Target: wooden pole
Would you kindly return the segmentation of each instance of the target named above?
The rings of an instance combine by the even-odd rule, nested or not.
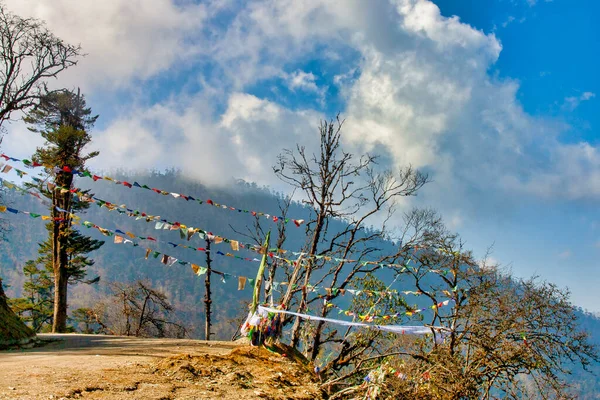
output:
[[[210,256],[210,241],[207,237],[206,242],[206,258],[207,270],[205,280],[205,295],[204,299],[205,307],[205,340],[210,340],[211,332],[211,302],[212,304],[211,295],[211,284],[210,280],[211,276],[211,264],[212,260]]]

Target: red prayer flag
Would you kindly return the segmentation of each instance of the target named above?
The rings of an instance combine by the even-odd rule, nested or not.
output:
[[[93,175],[92,178],[95,182],[96,181],[102,179],[102,177],[97,175]]]
[[[66,166],[64,166],[62,170],[65,172],[70,173],[72,173],[72,171],[70,167]]]
[[[130,188],[132,188],[132,184],[129,183],[125,181],[123,181],[122,184],[127,187]]]

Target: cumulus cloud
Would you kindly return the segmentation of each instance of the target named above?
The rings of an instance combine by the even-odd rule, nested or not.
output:
[[[242,93],[233,93],[229,98],[224,114],[215,117],[211,109],[206,106],[209,100],[196,98],[173,101],[146,109],[134,109],[114,121],[102,131],[96,132],[94,146],[107,156],[93,161],[98,167],[111,168],[123,167],[136,168],[163,168],[178,166],[189,176],[211,185],[228,185],[233,178],[262,183],[272,183],[271,167],[275,164],[277,154],[284,148],[291,147],[294,143],[306,141],[313,142],[309,136],[318,134],[314,128],[322,116],[311,110],[291,112],[275,103]]]
[[[137,79],[145,79],[174,66],[178,62],[184,62],[197,52],[199,43],[191,39],[202,30],[204,22],[209,12],[205,5],[188,2],[173,2],[169,0],[158,0],[150,3],[144,0],[120,0],[73,2],[68,0],[5,0],[8,9],[20,16],[38,18],[46,22],[49,29],[60,38],[71,44],[80,44],[87,56],[82,59],[77,67],[70,70],[61,76],[60,84],[67,86],[80,86],[86,89],[127,86]]]
[[[490,77],[488,71],[497,60],[503,47],[494,34],[482,32],[454,17],[444,17],[437,6],[429,0],[330,1],[326,0],[259,0],[247,3],[220,1],[199,4],[189,1],[156,0],[151,7],[141,0],[90,2],[73,8],[67,0],[7,0],[9,7],[19,14],[43,18],[58,35],[71,42],[81,42],[88,55],[72,73],[73,83],[83,78],[93,90],[103,90],[105,86],[126,87],[153,76],[172,76],[181,64],[186,64],[187,80],[202,83],[200,91],[181,98],[162,99],[147,107],[128,105],[97,134],[97,145],[114,165],[154,166],[171,165],[182,167],[203,181],[221,182],[228,177],[242,178],[269,185],[277,182],[269,167],[282,148],[315,140],[319,118],[327,117],[311,109],[290,109],[275,100],[267,100],[248,93],[248,89],[272,78],[283,79],[290,89],[322,96],[316,75],[303,67],[308,61],[335,62],[339,68],[329,84],[336,85],[345,107],[345,144],[355,151],[382,153],[385,166],[398,167],[410,164],[430,172],[435,182],[424,191],[433,204],[457,216],[456,225],[468,218],[469,202],[502,202],[511,194],[573,199],[600,195],[600,156],[596,147],[586,143],[564,145],[557,139],[563,126],[555,121],[528,116],[517,99],[518,82]],[[565,103],[576,105],[595,96],[587,92]],[[178,155],[165,158],[165,152]]]

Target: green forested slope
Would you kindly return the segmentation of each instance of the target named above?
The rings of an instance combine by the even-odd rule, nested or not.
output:
[[[203,308],[204,278],[195,276],[190,267],[177,264],[171,267],[161,264],[159,259],[144,259],[146,247],[201,265],[205,265],[205,253],[170,246],[167,242],[181,243],[197,247],[205,247],[205,242],[195,235],[189,242],[180,238],[178,231],[154,230],[155,224],[135,219],[93,205],[81,218],[107,229],[133,232],[137,235],[154,237],[163,242],[138,241],[139,247],[123,244],[113,244],[113,237],[105,237],[98,230],[81,227],[84,233],[108,241],[101,249],[91,255],[97,263],[87,272],[90,278],[101,276],[100,283],[95,285],[81,284],[71,288],[69,303],[71,311],[78,307],[90,307],[108,294],[108,282],[129,282],[141,279],[148,279],[154,287],[164,290],[178,311],[178,317],[189,327],[192,336],[201,338],[204,318]],[[77,185],[91,189],[95,196],[115,204],[126,204],[128,208],[158,215],[172,222],[179,222],[209,231],[215,234],[246,242],[252,241],[233,231],[247,231],[254,219],[251,215],[163,195],[139,188],[129,188],[106,181],[93,182],[88,179],[79,179]],[[121,180],[134,181],[171,192],[181,193],[235,207],[278,215],[281,197],[261,188],[245,183],[239,183],[227,188],[209,188],[199,183],[187,180],[174,170],[163,173],[126,174],[116,173],[110,175]],[[19,296],[23,280],[22,267],[27,260],[36,257],[37,244],[46,234],[43,220],[8,213],[2,216],[10,220],[12,227],[5,242],[0,245],[0,272],[9,296]],[[228,339],[237,328],[235,320],[245,316],[244,306],[252,299],[249,286],[243,291],[237,291],[237,279],[232,278],[223,284],[219,276],[213,275],[213,315],[215,339]],[[213,255],[213,268],[233,275],[254,277],[259,264]],[[20,195],[7,189],[4,196],[15,208],[47,215],[45,207],[33,197]],[[600,390],[596,377],[579,372],[571,378],[581,389],[581,398],[593,399]],[[299,228],[289,222],[285,249],[300,251],[306,240],[304,227]],[[580,311],[582,323],[594,336],[600,333],[600,320]],[[288,213],[289,217],[309,219],[309,210],[293,203]],[[228,244],[213,244],[213,250],[233,253]],[[276,224],[263,219],[263,228],[276,231]],[[236,255],[253,258],[259,255],[241,249]],[[398,290],[414,290],[399,281],[392,287]],[[382,251],[393,247],[392,243],[380,243]]]

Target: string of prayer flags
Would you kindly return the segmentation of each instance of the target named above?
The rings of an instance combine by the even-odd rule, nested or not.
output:
[[[9,160],[23,163],[30,168],[35,167],[43,167],[56,172],[63,172],[88,178],[95,182],[102,180],[110,181],[118,185],[122,185],[128,188],[135,187],[148,190],[163,195],[170,195],[175,198],[180,198],[189,201],[194,201],[198,204],[204,204],[213,206],[222,209],[248,214],[255,216],[263,217],[275,223],[281,221],[285,223],[292,221],[296,227],[300,227],[305,221],[302,219],[295,219],[285,218],[281,216],[274,216],[270,214],[262,212],[248,210],[217,203],[211,199],[201,200],[189,195],[180,194],[150,187],[144,184],[140,185],[137,181],[132,183],[125,181],[120,181],[111,177],[92,174],[90,171],[73,169],[68,166],[61,167],[48,165],[43,165],[32,162],[28,160],[22,160],[8,156],[5,154],[1,154],[0,157]],[[7,170],[1,172],[8,172],[12,167]],[[23,174],[27,174],[23,171],[18,171]]]
[[[254,244],[242,243],[238,241],[212,234],[200,228],[189,227],[183,223],[177,222],[171,222],[154,215],[136,210],[130,209],[125,205],[118,205],[99,198],[94,196],[90,197],[76,189],[71,189],[72,192],[80,197],[80,201],[97,204],[99,207],[108,209],[110,211],[116,211],[120,214],[137,219],[143,219],[147,222],[155,222],[155,229],[160,230],[177,230],[180,234],[181,238],[189,240],[197,233],[203,240],[207,238],[216,244],[223,243],[229,243],[233,250],[238,251],[242,248],[259,253],[260,247]]]
[[[15,214],[25,214],[35,219],[41,217],[42,220],[46,220],[50,221],[51,220],[56,222],[59,221],[64,221],[65,219],[61,217],[57,217],[47,216],[20,210],[9,207],[4,205],[0,205],[0,212],[2,213],[9,212]]]
[[[130,232],[124,232],[119,230],[113,231],[99,226],[89,221],[85,221],[81,224],[88,228],[94,228],[100,231],[104,236],[114,236],[114,243],[117,244],[132,242],[121,235],[126,235],[133,239],[144,240],[159,243],[166,243],[151,237],[146,237],[138,236]],[[212,253],[221,256],[235,258],[243,261],[254,262],[258,262],[259,260],[246,257],[237,256],[230,253],[225,253],[218,251],[209,251]],[[168,242],[168,244],[174,247],[180,247],[195,251],[210,252],[204,248],[196,248],[196,247]],[[172,265],[177,260],[168,264]]]
[[[402,312],[386,315],[368,314],[361,314],[355,313],[349,310],[345,310],[334,304],[326,302],[326,306],[338,309],[338,314],[342,314],[360,319],[361,321],[368,322],[373,322],[380,319],[382,320],[386,320],[402,316],[406,316],[410,317],[414,315],[431,309],[434,310],[446,306],[454,300],[448,299],[431,306],[419,309],[409,310]]]

